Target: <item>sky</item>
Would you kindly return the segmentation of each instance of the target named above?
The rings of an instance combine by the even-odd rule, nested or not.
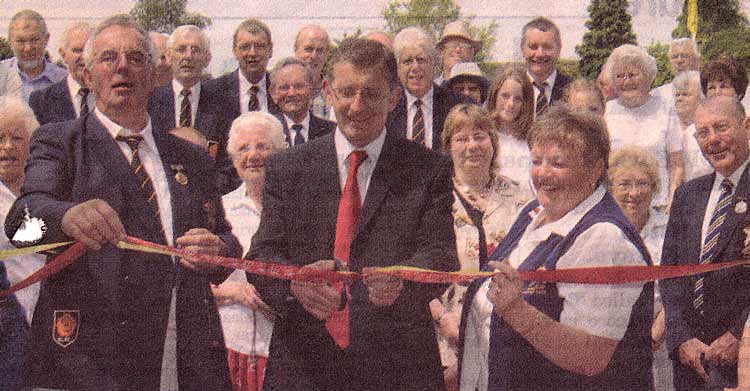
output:
[[[214,23],[207,31],[211,42],[213,59],[209,69],[215,76],[234,68],[231,52],[231,37],[235,28],[243,19],[251,17],[259,18],[268,24],[272,32],[274,45],[274,55],[270,64],[293,53],[293,42],[296,31],[305,24],[319,24],[328,30],[332,38],[336,39],[355,32],[359,26],[364,30],[385,28],[382,12],[389,0],[285,0],[263,1],[235,0],[188,0],[187,11],[200,13],[210,17]],[[580,42],[585,31],[584,23],[588,16],[586,9],[588,2],[580,0],[454,0],[461,6],[463,15],[475,15],[476,24],[486,24],[493,20],[498,23],[497,40],[492,52],[493,59],[497,61],[520,60],[520,30],[524,23],[535,16],[543,15],[552,18],[560,27],[563,39],[562,58],[575,58],[574,46]],[[112,14],[128,12],[137,1],[131,0],[110,1],[98,0],[0,0],[0,34],[7,37],[7,28],[10,17],[17,11],[24,8],[34,9],[45,17],[51,34],[48,50],[56,59],[59,38],[66,24],[76,20],[83,20],[95,23]],[[639,44],[647,46],[654,42],[669,42],[671,30],[676,26],[675,16],[680,12],[684,0],[633,0],[631,8],[633,15],[633,25]],[[742,1],[747,13],[750,8],[750,1]]]

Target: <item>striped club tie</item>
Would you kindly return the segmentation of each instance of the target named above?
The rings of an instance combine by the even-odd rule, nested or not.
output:
[[[729,208],[732,202],[732,191],[733,183],[727,179],[724,179],[721,184],[721,192],[704,239],[699,263],[704,264],[712,263],[716,255],[716,248],[721,232],[721,227],[727,217]],[[704,315],[704,275],[700,275],[697,279],[694,286],[694,307],[700,315]]]
[[[546,94],[546,88],[548,84],[547,82],[538,83],[533,81],[533,85],[538,89],[539,93],[537,98],[535,111],[536,115],[540,115],[544,112],[548,105],[548,100]]]
[[[192,127],[192,111],[190,99],[191,91],[188,89],[184,89],[179,93],[182,97],[180,113],[179,122],[179,127]]]
[[[416,112],[412,122],[412,140],[426,147],[425,140],[425,127],[424,116],[422,108],[422,101],[419,99],[417,99],[414,104],[416,108]]]
[[[138,148],[143,139],[142,135],[130,135],[128,136],[118,135],[115,140],[122,142],[126,142],[132,151],[132,158],[130,164],[131,169],[138,182],[149,207],[152,215],[159,222],[159,226],[162,227],[157,196],[151,179],[144,167],[139,155]]]

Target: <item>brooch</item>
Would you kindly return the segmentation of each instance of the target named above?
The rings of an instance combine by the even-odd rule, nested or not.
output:
[[[183,165],[175,164],[171,164],[173,165],[170,165],[172,170],[175,171],[175,179],[179,184],[184,186],[188,184],[188,178],[184,172],[184,168]]]

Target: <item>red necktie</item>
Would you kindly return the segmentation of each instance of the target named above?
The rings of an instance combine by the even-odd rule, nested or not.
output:
[[[353,151],[349,156],[349,168],[346,183],[340,200],[336,228],[336,235],[334,247],[334,258],[342,262],[346,267],[349,263],[350,248],[361,209],[361,200],[357,176],[358,168],[367,157],[367,153],[363,151]],[[326,323],[327,330],[340,348],[344,349],[349,346],[349,307],[348,300],[343,309],[333,313]],[[339,289],[346,289],[341,282],[333,286]]]

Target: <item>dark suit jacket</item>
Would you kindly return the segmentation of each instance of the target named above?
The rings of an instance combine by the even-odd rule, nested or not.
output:
[[[207,86],[220,94],[222,110],[229,120],[229,124],[240,115],[239,78],[239,69],[219,77],[205,82],[202,86]],[[266,97],[268,104],[268,112],[272,114],[279,114],[280,110],[273,100],[270,94],[270,74],[266,72]]]
[[[432,320],[428,308],[429,301],[440,295],[445,287],[439,284],[416,284],[405,282],[403,291],[391,307],[376,307],[369,303],[366,286],[359,280],[351,286],[350,315],[351,344],[344,354],[339,350],[321,322],[305,311],[291,295],[289,281],[269,280],[248,275],[249,279],[258,287],[264,300],[282,315],[274,325],[265,389],[277,391],[298,390],[443,390],[444,386]],[[451,214],[452,197],[450,165],[446,159],[411,142],[388,134],[371,179],[351,246],[350,269],[359,272],[365,267],[400,264],[442,270],[454,270],[458,268]],[[254,237],[247,257],[296,265],[306,265],[322,259],[333,259],[338,204],[341,196],[333,133],[276,154],[267,160],[263,210],[260,226]]]
[[[73,102],[70,96],[70,90],[67,84],[67,78],[64,79],[43,89],[32,92],[29,98],[29,104],[35,115],[40,126],[48,123],[72,120],[76,119],[76,113]]]
[[[336,127],[336,123],[316,116],[310,110],[310,120],[308,134],[308,141],[318,138],[334,131]],[[291,146],[289,127],[283,114],[278,114],[276,115],[282,124],[287,143]]]
[[[679,364],[678,348],[685,341],[695,338],[709,344],[728,331],[740,340],[747,315],[746,309],[750,304],[750,269],[744,266],[717,271],[705,275],[704,286],[704,303],[705,315],[702,320],[693,307],[695,277],[662,280],[660,285],[667,321],[666,335],[669,352],[677,367],[684,369],[687,374],[679,376],[675,372],[675,380],[687,381],[690,373],[698,381],[697,376],[693,370]],[[708,201],[715,174],[697,178],[680,186],[675,193],[665,238],[661,264],[668,265],[699,264],[701,249],[701,232]],[[750,227],[747,211],[734,206],[740,203],[747,204],[750,200],[750,179],[746,169],[738,184],[716,247],[718,252],[714,262],[724,262],[747,257],[742,255],[743,247],[747,242],[748,234],[744,231]],[[736,374],[736,365],[728,371]]]
[[[445,88],[434,84],[433,105],[433,130],[432,149],[437,151],[441,149],[441,136],[445,120],[451,108],[457,104],[462,103],[469,103],[466,99]],[[389,113],[387,121],[387,127],[388,131],[402,138],[406,138],[407,132],[407,124],[408,112],[406,98],[405,94],[403,94],[398,104],[394,110]]]
[[[229,129],[234,118],[229,118],[224,111],[226,107],[222,102],[224,92],[216,89],[216,85],[212,85],[208,83],[202,83],[199,101],[194,122],[194,128],[201,132],[209,142],[215,142],[218,146],[216,160],[216,170],[218,174],[216,178],[217,186],[223,195],[237,188],[242,183],[226,150]],[[175,128],[175,98],[171,83],[166,86],[160,87],[152,93],[149,104],[149,112],[153,123],[162,123],[169,129]]]
[[[180,390],[229,390],[228,370],[222,332],[215,302],[209,286],[209,278],[178,266],[168,256],[131,252],[107,245],[98,251],[90,251],[60,273],[42,283],[33,323],[26,381],[31,386],[69,389],[154,390],[159,386],[161,361],[172,288],[177,285],[178,365]],[[9,212],[5,225],[7,237],[12,237],[27,206],[32,216],[45,220],[47,228],[43,243],[70,240],[61,230],[61,220],[69,208],[94,197],[106,201],[119,215],[128,234],[164,244],[160,223],[147,213],[146,199],[137,190],[139,185],[118,145],[94,115],[90,114],[77,120],[42,126],[33,134],[22,193]],[[214,174],[209,157],[196,146],[170,135],[156,123],[154,135],[164,167],[171,195],[174,237],[181,237],[188,229],[208,226],[203,206],[208,198],[219,197],[211,179]],[[79,312],[77,338],[66,348],[53,341],[54,313],[61,310]],[[242,251],[222,213],[216,231],[228,246],[229,253],[236,255]],[[182,186],[174,178],[179,169],[188,177],[188,183]],[[223,270],[209,277],[214,282],[220,282],[229,273]]]

